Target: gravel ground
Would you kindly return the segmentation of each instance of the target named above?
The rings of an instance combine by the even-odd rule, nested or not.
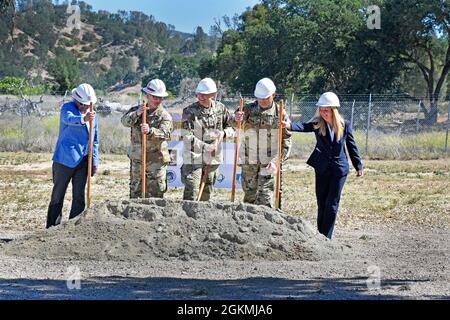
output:
[[[396,228],[370,227],[363,230],[337,230],[334,241],[336,247],[341,246],[347,248],[329,258],[314,261],[300,260],[278,261],[217,259],[184,261],[176,258],[161,259],[157,258],[127,261],[111,260],[43,259],[5,255],[0,249],[0,299],[201,299],[248,299],[252,300],[267,299],[450,299],[449,248],[449,231],[432,228]],[[15,235],[2,233],[3,238]]]
[[[38,242],[15,253],[0,249],[0,299],[178,299],[182,300],[215,299],[450,299],[449,251],[450,229],[449,220],[448,159],[433,161],[387,162],[367,161],[367,174],[363,180],[348,179],[332,245],[326,255],[316,254],[307,256],[300,254],[295,257],[287,255],[281,257],[231,255],[239,251],[231,251],[228,255],[213,257],[207,251],[203,257],[186,256],[182,259],[168,255],[164,251],[146,252],[145,246],[139,247],[147,254],[137,257],[136,245],[142,246],[146,241],[130,242],[128,248],[134,259],[120,259],[127,247],[98,246],[97,250],[116,251],[109,255],[56,255],[58,245],[80,251],[92,239],[102,239],[101,225],[84,225],[91,232],[81,245],[69,232],[48,242]],[[0,247],[4,247],[10,239],[32,237],[43,230],[51,185],[50,155],[22,154],[2,154],[6,163],[0,166]],[[293,238],[286,239],[285,248],[300,239],[314,239],[308,220],[314,225],[315,208],[312,174],[304,165],[298,165],[288,178],[286,209],[294,218],[286,220],[280,215],[268,212],[267,218],[257,220],[258,224],[271,222],[265,226],[280,227],[277,217],[282,217]],[[106,172],[97,176],[95,204],[111,198],[117,202],[127,198],[128,161],[124,156],[104,159],[102,169]],[[229,235],[217,232],[218,237],[227,241],[233,239],[250,244],[257,239],[244,234],[252,234],[251,228],[226,221],[233,230]],[[259,227],[260,241],[281,236]],[[154,238],[158,225],[140,229],[139,225],[138,231]],[[299,235],[288,226],[300,225],[306,226]],[[121,237],[133,236],[134,231],[124,228],[126,232],[115,234]],[[131,225],[139,224],[139,216],[131,214]],[[170,189],[169,197],[180,199],[180,193]],[[68,191],[65,212],[66,219],[71,195]],[[219,200],[228,198],[228,193],[218,191]],[[312,243],[323,244],[323,239],[317,237]],[[245,237],[233,237],[240,231]],[[359,200],[358,194],[364,194],[364,201]],[[53,243],[52,250],[44,245]],[[189,230],[188,225],[178,231]],[[199,228],[194,233],[203,235]],[[28,185],[34,186],[26,192]]]

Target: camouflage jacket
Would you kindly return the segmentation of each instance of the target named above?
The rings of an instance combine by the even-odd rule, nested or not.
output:
[[[214,142],[218,132],[224,131],[224,138],[230,138],[234,136],[234,130],[230,125],[230,113],[222,103],[213,101],[211,106],[208,108],[203,107],[197,102],[183,109],[182,121],[184,148],[184,152],[183,159],[184,163],[191,164],[193,163],[200,164],[206,163],[215,165],[222,163],[222,155],[221,150],[214,155],[211,155],[203,149],[208,144]]]
[[[147,123],[149,124],[150,130],[149,134],[147,134],[147,161],[167,163],[170,162],[170,157],[168,147],[168,142],[171,137],[171,133],[173,129],[172,118],[170,114],[160,105],[153,111],[147,109]],[[141,160],[141,141],[142,137],[141,128],[142,117],[137,115],[137,112],[140,106],[133,106],[128,112],[124,114],[121,120],[122,124],[127,127],[131,127],[131,144],[128,151],[129,158],[133,160]]]
[[[245,163],[261,164],[266,165],[270,161],[277,163],[278,123],[279,105],[274,102],[270,108],[264,109],[260,107],[256,101],[244,106],[244,117],[242,121],[241,127],[244,132],[242,133],[241,142],[244,147],[245,153]],[[292,144],[291,132],[286,129],[282,129],[282,158],[283,162],[289,158],[291,150]],[[290,121],[285,109],[283,112],[283,121]],[[260,148],[268,150],[261,153]],[[232,122],[235,126],[235,121]]]

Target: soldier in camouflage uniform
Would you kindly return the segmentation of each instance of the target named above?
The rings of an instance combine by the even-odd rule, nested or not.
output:
[[[216,179],[216,172],[222,161],[221,144],[224,137],[234,137],[234,130],[229,125],[230,117],[230,113],[223,104],[214,100],[217,91],[217,87],[213,80],[209,78],[205,78],[199,82],[196,91],[198,101],[195,103],[183,109],[182,124],[184,131],[184,135],[183,139],[184,143],[183,164],[181,171],[181,179],[185,186],[183,197],[184,200],[197,200],[202,177],[206,182],[200,201],[206,201],[210,199]]]
[[[242,140],[245,157],[242,166],[241,181],[244,193],[244,202],[263,205],[273,207],[274,182],[277,169],[278,120],[279,114],[279,105],[274,101],[276,88],[273,82],[267,78],[263,78],[256,84],[255,95],[258,101],[245,105],[243,112],[235,111],[235,121],[242,121],[242,127],[244,132]],[[292,142],[290,130],[283,129],[282,136],[282,164],[286,162],[290,154]],[[287,113],[283,112],[283,121],[290,121]]]
[[[147,104],[132,107],[121,119],[122,124],[127,127],[131,127],[131,145],[128,152],[128,156],[131,162],[130,173],[130,198],[137,198],[142,196],[141,177],[141,157],[142,133],[146,134],[147,143],[146,166],[146,193],[145,197],[151,197],[162,198],[167,189],[166,173],[167,165],[170,161],[168,145],[173,127],[171,115],[164,109],[161,103],[163,98],[167,96],[165,84],[160,79],[154,79],[149,82],[146,88],[143,89],[147,96]],[[142,125],[142,115],[144,111],[147,112],[147,123]]]

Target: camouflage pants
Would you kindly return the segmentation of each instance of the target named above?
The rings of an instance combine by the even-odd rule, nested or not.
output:
[[[264,205],[269,207],[273,207],[273,198],[275,182],[275,175],[265,175],[265,169],[266,165],[243,165],[242,168],[241,182],[244,193],[244,202],[253,204]]]
[[[206,201],[210,200],[213,190],[213,186],[216,180],[216,173],[219,165],[191,165],[183,164],[181,171],[181,179],[184,184],[184,189],[183,200],[197,200],[202,176],[207,169],[208,171],[205,186],[200,201]]]
[[[166,174],[167,165],[159,162],[146,162],[146,192],[145,197],[163,198],[165,192],[167,191]],[[141,160],[131,160],[130,177],[130,198],[142,198],[141,177]]]

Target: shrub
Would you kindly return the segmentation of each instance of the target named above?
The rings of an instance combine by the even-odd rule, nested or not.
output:
[[[47,88],[43,85],[34,86],[30,86],[28,82],[24,78],[12,77],[5,77],[0,80],[0,93],[3,94],[19,95],[22,93],[25,95],[37,95],[41,94],[45,92]]]

